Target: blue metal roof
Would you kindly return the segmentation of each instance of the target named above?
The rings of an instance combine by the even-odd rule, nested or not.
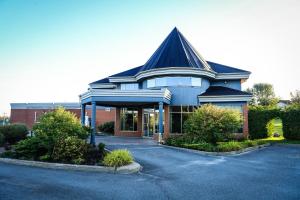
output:
[[[243,70],[237,68],[231,67],[224,65],[208,61],[207,62],[213,70],[214,71],[218,73],[250,73],[249,71]]]
[[[90,84],[104,83],[109,83],[109,79],[108,78],[105,78],[101,79],[91,83]]]
[[[238,90],[226,87],[218,86],[210,86],[205,92],[198,96],[215,96],[238,95],[252,95],[251,93],[245,92]]]
[[[243,70],[236,68],[204,60],[197,52],[192,46],[178,30],[176,26],[159,47],[145,64],[141,66],[137,67],[115,74],[110,77],[117,77],[134,76],[139,72],[158,68],[177,67],[184,67],[201,69],[213,71],[217,73],[250,73],[249,71]],[[102,83],[109,83],[109,78],[108,77],[91,83],[91,84]]]
[[[189,67],[203,69],[210,70],[205,60],[201,58],[201,57],[195,50],[192,46],[178,30],[176,27],[175,27],[163,42],[146,63],[139,71],[144,71],[157,68],[176,67]]]
[[[132,68],[128,70],[115,74],[109,77],[118,77],[129,76],[133,76],[137,74],[143,66],[139,66],[139,67]]]

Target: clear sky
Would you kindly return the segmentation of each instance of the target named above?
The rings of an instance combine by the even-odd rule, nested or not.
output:
[[[289,92],[300,88],[300,1],[296,0],[194,0],[174,1],[166,0],[137,1],[123,0],[116,1],[82,0],[0,0],[0,116],[4,112],[9,113],[11,102],[74,102],[79,101],[78,95],[86,90],[89,83],[121,71],[144,64],[172,29],[176,26],[206,60],[244,69],[252,72],[250,79],[243,85],[244,89],[258,82],[265,82],[273,84],[277,95],[283,98],[289,98]]]

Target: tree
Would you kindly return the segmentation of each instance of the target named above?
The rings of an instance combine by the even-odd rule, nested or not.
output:
[[[252,105],[272,106],[274,106],[277,104],[279,100],[275,95],[274,89],[272,84],[264,83],[258,83],[254,84],[253,88],[249,88],[248,87],[247,92],[251,92],[253,94],[253,98],[251,102],[249,103]]]
[[[296,90],[293,95],[292,91],[290,94],[291,98],[291,103],[294,104],[300,104],[300,90]]]

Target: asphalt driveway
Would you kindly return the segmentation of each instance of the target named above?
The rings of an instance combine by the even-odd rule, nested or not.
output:
[[[109,137],[97,137],[97,142],[105,142],[109,149],[126,148],[132,152],[135,158],[144,168],[141,173],[129,175],[98,173],[57,170],[51,170],[20,166],[9,165],[0,163],[0,199],[300,199],[300,148],[288,146],[274,146],[253,152],[237,156],[225,157],[207,156],[171,149],[156,145],[155,141],[149,140]]]

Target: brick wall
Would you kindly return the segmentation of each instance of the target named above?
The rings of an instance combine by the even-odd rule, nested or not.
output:
[[[22,123],[26,125],[29,129],[31,129],[35,122],[35,114],[36,116],[36,120],[38,120],[40,116],[44,114],[46,112],[53,111],[53,109],[11,109],[11,113],[10,122],[13,123]],[[98,125],[111,121],[115,121],[115,109],[110,109],[110,111],[107,111],[103,109],[98,109],[96,113],[96,125]],[[78,119],[80,119],[81,111],[80,109],[65,109],[73,113],[77,116]],[[91,110],[87,110],[87,115],[91,117]]]

